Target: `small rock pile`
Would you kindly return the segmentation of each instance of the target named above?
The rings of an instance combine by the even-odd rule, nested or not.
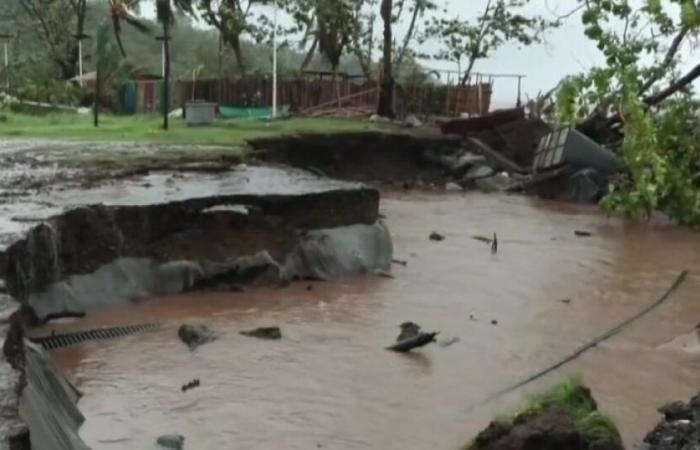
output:
[[[700,448],[700,393],[691,399],[688,403],[678,402],[670,403],[659,408],[659,412],[663,414],[664,418],[645,438],[646,448],[653,450],[688,450]]]

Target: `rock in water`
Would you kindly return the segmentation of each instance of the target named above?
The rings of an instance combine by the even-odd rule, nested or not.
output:
[[[420,326],[410,321],[408,321],[403,323],[398,327],[402,330],[396,340],[398,342],[411,338],[415,337],[419,334],[420,330]]]
[[[179,327],[178,334],[179,338],[192,350],[196,349],[199,346],[217,339],[219,335],[204,325],[198,325],[184,324]]]
[[[436,232],[432,232],[429,236],[430,240],[437,241],[442,241],[446,238],[441,234]]]
[[[163,435],[157,438],[157,444],[162,447],[174,450],[182,450],[184,446],[185,437],[179,434],[166,434],[168,435]]]
[[[416,117],[416,116],[411,114],[407,116],[404,122],[404,125],[409,128],[418,128],[422,126],[423,126],[423,124],[421,120]]]
[[[251,337],[255,337],[261,339],[274,340],[281,339],[282,336],[280,328],[276,326],[271,327],[262,327],[247,331],[240,332],[240,334]]]
[[[406,339],[402,340],[391,346],[386,349],[391,350],[397,352],[407,352],[415,348],[422,347],[432,342],[435,342],[435,339],[439,332],[433,332],[429,333],[419,332],[416,336]]]

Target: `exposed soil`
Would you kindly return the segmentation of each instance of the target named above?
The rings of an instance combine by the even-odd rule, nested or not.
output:
[[[566,411],[555,406],[545,406],[541,409],[533,410],[518,414],[511,422],[501,421],[492,421],[486,429],[479,433],[467,450],[623,450],[622,441],[619,434],[596,436],[577,426],[574,418]],[[593,412],[597,409],[597,405],[590,392],[586,387],[580,387],[580,394]]]
[[[443,185],[445,181],[445,168],[435,162],[435,156],[454,153],[461,145],[461,141],[458,137],[436,136],[423,136],[372,132],[326,135],[314,134],[290,136],[284,138],[258,139],[249,141],[249,145],[255,150],[254,156],[266,162],[282,163],[309,170],[321,172],[330,177],[348,180],[412,186],[416,182]]]
[[[576,429],[574,421],[565,413],[551,409],[547,409],[533,413],[529,413],[518,416],[511,425],[500,422],[493,422],[483,431],[479,434],[468,450],[623,450],[621,442],[594,441]]]

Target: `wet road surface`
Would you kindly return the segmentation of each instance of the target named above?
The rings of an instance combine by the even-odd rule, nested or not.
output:
[[[469,441],[493,416],[517,405],[525,392],[546,388],[568,373],[580,372],[600,405],[614,417],[629,447],[639,442],[659,417],[655,408],[671,400],[686,399],[697,392],[700,375],[700,347],[693,329],[700,321],[700,302],[695,294],[700,280],[700,241],[693,231],[658,223],[630,225],[601,216],[595,208],[541,202],[529,198],[474,194],[459,195],[393,194],[381,202],[394,238],[395,258],[407,260],[407,267],[394,266],[395,279],[359,278],[337,283],[298,283],[286,288],[263,288],[241,293],[190,293],[110,311],[99,311],[78,322],[49,325],[58,332],[79,328],[149,322],[165,323],[162,329],[117,340],[96,342],[52,352],[53,358],[84,394],[79,406],[88,418],[80,433],[93,449],[154,449],[156,436],[174,431],[186,436],[186,449],[281,449],[455,449]],[[482,406],[485,397],[536,372],[660,298],[683,268],[691,269],[687,281],[665,304],[582,357],[525,388]],[[444,348],[433,344],[414,354],[399,355],[384,350],[397,336],[399,323],[408,320],[416,321],[427,330],[441,330],[440,340],[458,336],[461,341]],[[223,334],[220,339],[191,352],[177,338],[177,326],[183,322],[204,323]],[[266,325],[280,325],[284,338],[279,341],[263,341],[238,335],[239,331]],[[490,236],[498,232],[499,252],[492,256],[489,244],[472,239],[472,235]],[[202,385],[183,394],[180,387],[197,377]],[[447,236],[441,243],[427,239],[432,230]],[[575,237],[576,229],[594,233],[591,237]]]

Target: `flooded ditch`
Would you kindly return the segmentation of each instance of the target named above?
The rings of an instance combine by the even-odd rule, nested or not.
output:
[[[601,216],[595,207],[548,202],[520,196],[385,189],[383,193],[360,184],[333,181],[296,169],[262,166],[217,173],[159,171],[85,189],[69,186],[43,191],[27,216],[3,253],[4,278],[8,292],[22,303],[28,337],[149,323],[158,327],[116,339],[94,340],[50,351],[50,359],[82,394],[76,411],[63,407],[73,430],[61,444],[34,448],[85,448],[73,441],[79,437],[91,449],[155,448],[158,435],[177,432],[186,437],[185,448],[296,449],[367,449],[460,448],[496,415],[518,404],[524,393],[542,389],[570,372],[580,372],[603,410],[611,413],[629,449],[635,447],[659,419],[658,406],[697,393],[700,344],[694,331],[700,312],[694,293],[700,280],[700,245],[694,232],[658,221],[634,225]],[[667,302],[614,337],[564,367],[515,392],[485,403],[489,395],[529,376],[656,301],[683,269],[691,270],[688,279]],[[399,324],[409,319],[440,333],[437,343],[405,356],[384,350],[397,338]],[[220,337],[192,352],[176,337],[181,323],[205,324]],[[282,340],[264,341],[240,335],[240,331],[272,324],[282,328]],[[21,354],[0,376],[9,385],[28,383],[17,378],[23,367]],[[16,334],[20,316],[0,315],[0,325]],[[21,423],[6,421],[0,434],[20,436]],[[314,168],[326,172],[345,170],[342,159]],[[474,236],[489,236],[498,233],[498,253]],[[86,317],[45,321],[66,312],[86,311]],[[36,402],[19,417],[28,423],[38,416]],[[65,387],[61,405],[77,401],[70,387]],[[19,355],[17,336],[3,341]],[[39,438],[49,439],[51,426],[40,425]],[[427,238],[435,230],[446,237],[440,243]],[[184,393],[182,386],[196,379],[201,383]],[[396,181],[410,172],[407,168],[389,177]],[[0,417],[12,417],[10,408],[0,408]],[[3,298],[3,312],[16,308]],[[43,380],[30,380],[28,386],[42,386]],[[417,178],[428,180],[426,173],[413,171]],[[19,211],[16,203],[3,206]],[[576,236],[575,229],[592,235]]]

